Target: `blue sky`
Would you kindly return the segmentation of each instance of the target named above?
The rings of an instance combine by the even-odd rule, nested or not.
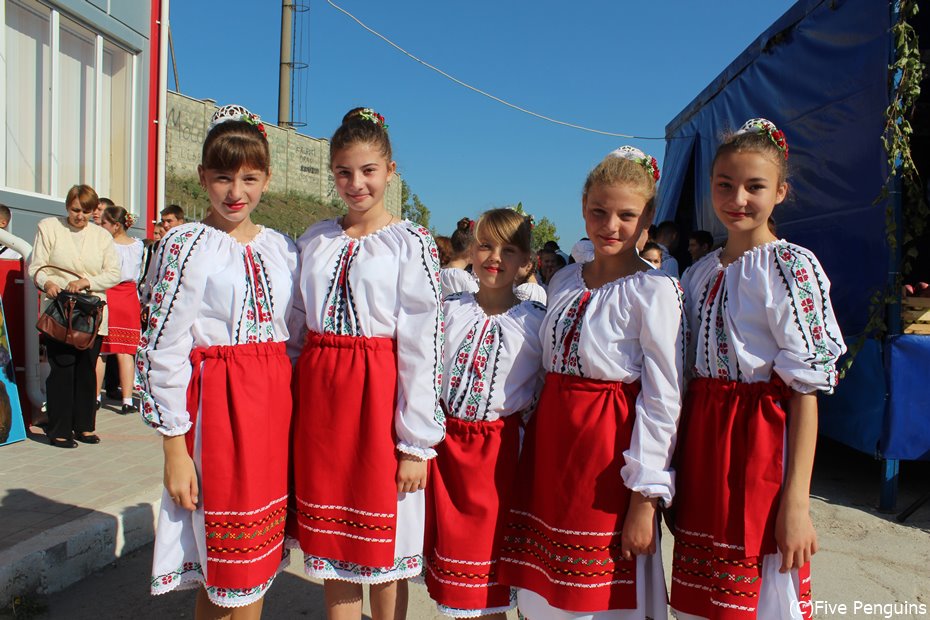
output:
[[[470,2],[411,0],[377,3],[358,0],[333,1],[408,51],[461,80],[522,107],[561,120],[606,131],[662,138],[665,125],[752,41],[794,3],[786,0],[670,0],[662,1],[594,0],[583,2],[474,0]],[[308,123],[300,132],[323,138],[331,135],[348,109],[361,105],[375,108],[387,118],[399,172],[432,213],[432,225],[442,234],[450,234],[460,216],[474,217],[486,209],[521,202],[529,213],[553,220],[566,250],[583,234],[579,192],[588,171],[609,151],[623,144],[636,145],[662,162],[665,142],[605,136],[556,125],[515,111],[458,85],[403,55],[322,0],[300,0],[310,7],[299,18],[298,40],[309,68],[303,71],[298,119]],[[281,5],[273,1],[227,0],[219,13],[213,3],[174,0],[170,16],[182,94],[244,105],[270,122],[277,122]]]

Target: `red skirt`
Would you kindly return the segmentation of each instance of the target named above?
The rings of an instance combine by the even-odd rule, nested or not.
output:
[[[191,356],[193,370],[188,392],[188,407],[199,438],[201,459],[201,497],[204,511],[207,554],[206,580],[208,585],[222,588],[247,589],[262,585],[276,573],[282,559],[288,488],[289,435],[292,404],[290,391],[291,363],[285,352],[285,343],[258,343],[193,349]],[[188,453],[195,454],[195,433],[186,433]]]
[[[742,383],[717,379],[697,378],[689,384],[682,414],[676,460],[675,536],[671,596],[671,605],[676,610],[718,620],[754,619],[762,581],[762,556],[777,552],[774,530],[782,485],[786,415],[779,402],[790,397],[791,391],[777,376],[772,382]],[[802,583],[807,583],[808,565],[800,571]],[[801,601],[810,600],[810,589],[800,592]]]
[[[502,536],[519,456],[519,419],[516,415],[490,422],[471,422],[452,417],[446,419],[446,438],[437,448],[437,457],[430,462],[427,502],[426,544],[424,552],[429,567],[425,579],[431,598],[441,605],[459,609],[479,610],[510,606],[510,588],[497,582],[498,561]]]
[[[103,337],[101,349],[101,353],[123,353],[132,355],[136,354],[140,339],[141,309],[136,283],[129,281],[125,281],[107,290],[107,322],[108,334]]]
[[[304,554],[373,567],[393,567],[398,494],[396,483],[397,461],[394,421],[397,386],[396,346],[392,339],[310,333],[298,362],[295,377],[295,421],[293,437],[293,474],[294,502],[291,507],[295,518],[289,523],[288,534],[297,539]]]
[[[639,383],[627,384],[548,373],[536,414],[529,424],[501,555],[500,582],[537,592],[554,607],[579,613],[636,608],[636,561],[621,558],[621,530],[631,495],[620,477],[624,451],[629,447],[635,418],[635,402],[640,389]]]

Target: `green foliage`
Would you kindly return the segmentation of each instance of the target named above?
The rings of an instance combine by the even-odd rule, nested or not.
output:
[[[309,225],[321,220],[334,218],[347,212],[342,201],[337,199],[329,200],[320,197],[290,192],[277,192],[269,191],[264,195],[260,204],[252,216],[254,222],[274,229],[293,238],[299,237]],[[168,176],[166,180],[166,204],[179,204],[185,209],[188,221],[203,220],[210,207],[206,191],[201,188],[197,178]]]
[[[883,337],[888,332],[887,313],[890,305],[899,303],[903,276],[909,273],[918,254],[916,241],[924,232],[930,213],[916,165],[912,158],[910,140],[913,131],[911,120],[920,91],[920,85],[925,67],[921,60],[917,34],[909,21],[918,14],[917,0],[898,0],[898,18],[891,31],[896,53],[894,63],[889,66],[890,82],[893,86],[890,103],[885,112],[885,127],[881,142],[886,152],[889,171],[882,188],[872,205],[885,205],[885,233],[887,242],[892,251],[897,250],[899,237],[898,224],[903,228],[900,232],[902,260],[893,280],[889,281],[883,289],[874,292],[870,299],[869,319],[862,335],[851,347],[841,372],[844,376],[867,339]],[[895,218],[895,200],[891,197],[898,189],[899,182],[903,192],[901,220],[897,224]]]
[[[431,210],[419,199],[418,195],[412,193],[411,189],[405,180],[401,179],[401,216],[426,228],[430,228]]]
[[[558,242],[560,237],[557,233],[555,224],[545,216],[539,222],[535,222],[535,218],[524,210],[521,201],[516,204],[508,207],[523,215],[530,217],[533,225],[531,246],[534,251],[537,251],[543,247],[547,241],[553,241]]]

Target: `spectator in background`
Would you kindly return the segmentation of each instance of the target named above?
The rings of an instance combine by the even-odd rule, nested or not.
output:
[[[546,289],[539,284],[536,275],[536,267],[538,259],[536,253],[531,251],[529,255],[527,263],[519,269],[514,285],[514,293],[520,301],[534,301],[545,305],[547,301],[547,296]]]
[[[115,206],[105,208],[100,225],[112,235],[117,253],[120,257],[121,271],[120,283],[108,291],[109,320],[108,335],[103,337],[101,354],[115,354],[118,371],[118,385],[122,401],[120,413],[125,415],[134,411],[132,396],[135,364],[134,359],[140,340],[140,322],[141,310],[137,287],[140,279],[144,254],[144,247],[141,241],[128,235],[127,230],[133,225],[133,217],[122,207]],[[103,364],[98,363],[97,368],[98,391],[97,396],[99,408],[100,388],[103,381]]]
[[[434,238],[439,256],[440,266],[444,269],[451,259],[453,254],[451,240],[448,236],[438,236]]]
[[[679,278],[679,269],[678,262],[671,253],[674,252],[677,247],[679,236],[678,228],[673,221],[665,221],[658,225],[654,239],[655,243],[659,245],[662,251],[662,271],[676,278]]]
[[[696,230],[689,233],[688,251],[691,257],[693,263],[695,263],[712,250],[713,246],[713,237],[710,232],[703,230]]]
[[[441,295],[444,297],[451,294],[461,292],[475,293],[478,289],[478,282],[472,273],[466,269],[470,267],[469,260],[473,241],[472,232],[475,223],[467,217],[458,221],[456,231],[450,236],[451,255],[449,260],[440,272],[440,279]]]
[[[42,311],[64,290],[78,292],[89,289],[93,295],[106,300],[105,291],[119,283],[120,261],[111,235],[101,227],[88,225],[99,202],[96,192],[89,185],[74,185],[66,196],[66,218],[50,217],[39,222],[28,272],[42,292]],[[100,443],[100,439],[95,433],[95,366],[103,338],[108,332],[108,312],[104,307],[103,321],[94,344],[90,349],[81,350],[49,338],[45,339],[48,360],[51,368],[46,388],[49,423],[47,433],[52,447],[77,448],[75,440],[90,444]],[[65,269],[80,274],[78,279],[60,269]]]
[[[657,243],[649,241],[651,242],[646,242],[643,248],[639,253],[640,257],[647,262],[653,265],[657,269],[662,269],[663,259],[663,255],[662,248]]]
[[[170,204],[161,211],[161,224],[165,233],[175,227],[186,223],[185,214],[183,208],[176,204]]]
[[[12,218],[12,212],[6,205],[0,204],[0,229],[7,230]],[[0,243],[0,259],[9,260],[19,260],[23,257],[13,249]]]
[[[554,250],[544,248],[538,252],[539,260],[539,272],[542,285],[547,287],[553,275],[560,269],[566,266],[567,261]]]
[[[115,206],[115,203],[110,199],[106,197],[100,197],[98,200],[98,206],[94,211],[92,215],[92,220],[94,224],[99,225],[101,224],[101,218],[104,210],[109,207]]]
[[[162,223],[159,222],[154,225],[153,229],[153,233],[152,242],[157,244],[161,239],[166,231]]]
[[[558,256],[562,258],[563,262],[563,266],[567,265],[569,261],[570,257],[561,250],[557,242],[553,240],[549,240],[543,245],[543,249],[552,251]]]

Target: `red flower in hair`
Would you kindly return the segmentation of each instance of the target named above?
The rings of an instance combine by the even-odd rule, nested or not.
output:
[[[653,156],[650,160],[650,166],[652,171],[653,177],[656,182],[660,179],[660,173],[659,168],[657,164],[657,161]]]
[[[778,148],[783,152],[785,159],[789,158],[788,157],[788,147],[786,139],[783,131],[777,129],[770,132],[771,138]]]

